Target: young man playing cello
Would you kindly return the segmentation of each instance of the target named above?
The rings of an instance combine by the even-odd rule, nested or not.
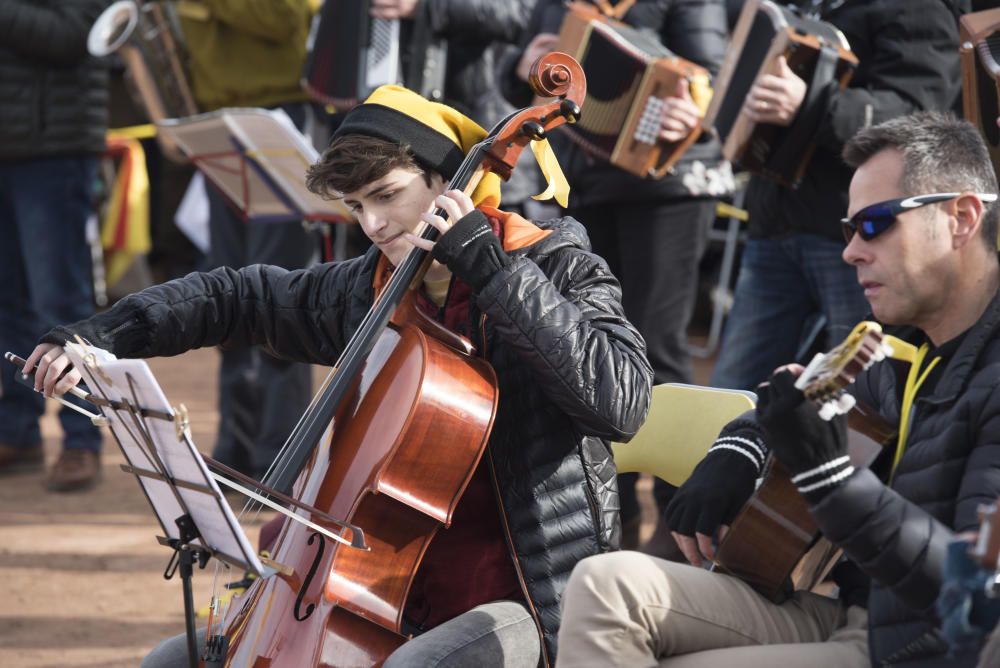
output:
[[[390,656],[386,666],[515,666],[529,668],[554,661],[562,587],[579,558],[616,548],[619,533],[615,470],[606,441],[628,439],[640,426],[648,409],[651,372],[640,335],[622,314],[620,287],[602,259],[592,254],[581,226],[570,218],[536,224],[498,210],[495,181],[485,179],[471,197],[446,187],[466,153],[486,133],[461,113],[400,88],[386,86],[346,115],[328,150],[309,172],[309,188],[329,196],[342,196],[374,246],[362,257],[292,272],[263,265],[193,274],[130,296],[102,315],[51,331],[28,359],[25,372],[37,366],[36,388],[60,394],[79,379],[60,348],[74,333],[122,358],[172,355],[201,346],[246,342],[263,345],[281,357],[321,364],[333,364],[395,267],[415,244],[431,249],[434,260],[424,278],[417,305],[450,328],[469,337],[498,375],[499,404],[487,450],[463,497],[450,528],[439,532],[427,552],[404,611],[405,623],[418,635]],[[172,665],[185,661],[182,636],[162,644],[143,665]],[[421,220],[443,232],[435,245],[413,235]],[[448,221],[429,213],[436,206],[448,211]]]
[[[897,328],[892,333],[920,348],[912,365],[885,360],[860,375],[850,392],[893,424],[908,415],[909,428],[894,445],[894,465],[884,480],[869,470],[855,470],[848,461],[844,416],[826,423],[793,383],[800,368],[780,368],[761,391],[757,412],[730,425],[668,506],[666,517],[688,559],[697,566],[713,556],[713,540],[749,497],[768,449],[790,473],[820,529],[848,557],[835,573],[840,600],[802,591],[780,605],[765,600],[740,579],[627,551],[585,560],[574,570],[565,594],[559,666],[699,666],[974,666],[975,655],[949,657],[933,607],[942,583],[946,547],[958,533],[978,528],[977,507],[1000,496],[1000,279],[997,251],[997,181],[985,146],[973,125],[938,113],[920,113],[863,130],[846,145],[844,158],[856,171],[851,182],[844,260],[853,266],[877,320]]]

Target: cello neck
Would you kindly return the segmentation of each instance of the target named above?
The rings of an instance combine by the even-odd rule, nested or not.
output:
[[[262,484],[290,496],[292,486],[333,418],[381,333],[386,327],[407,292],[419,286],[431,261],[430,252],[414,246],[395,270],[387,284],[336,362],[336,374],[300,421],[279,454]],[[469,152],[447,189],[470,191],[477,186],[484,173],[481,163],[491,135]],[[434,227],[426,224],[419,237],[434,242],[441,233]],[[435,214],[447,218],[447,212],[437,208]]]

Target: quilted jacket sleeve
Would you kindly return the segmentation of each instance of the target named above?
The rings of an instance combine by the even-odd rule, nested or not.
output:
[[[864,11],[863,16],[867,22],[865,34],[871,43],[863,46],[870,52],[867,61],[862,63],[864,83],[830,94],[825,121],[819,127],[818,142],[837,153],[858,130],[922,109],[946,109],[956,97],[960,89],[957,52],[958,31],[955,19],[947,5],[939,0],[907,0],[882,3]]]
[[[425,0],[432,28],[438,34],[453,38],[468,40],[497,41],[512,43],[517,41],[526,27],[532,4],[529,0],[506,0],[502,2],[491,0]]]
[[[505,346],[513,347],[521,358],[534,369],[544,392],[574,421],[582,433],[620,441],[629,439],[640,427],[648,411],[652,371],[645,357],[645,345],[639,333],[625,318],[621,304],[620,286],[603,261],[595,255],[576,248],[564,248],[539,261],[545,269],[524,256],[518,256],[492,277],[477,297],[478,303]]]
[[[175,355],[198,347],[231,344],[256,344],[265,346],[277,357],[303,362],[330,363],[344,346],[345,338],[341,324],[351,295],[352,277],[357,273],[360,260],[320,265],[306,270],[290,271],[267,265],[254,265],[238,270],[220,268],[204,273],[195,273],[130,295],[108,311],[75,324],[56,327],[43,337],[43,341],[62,343],[76,334],[120,357],[146,357]]]
[[[47,6],[37,4],[34,0],[6,0],[0,3],[0,46],[9,48],[26,58],[36,59],[53,66],[70,66],[78,64],[87,54],[87,38],[91,27],[103,10],[110,4],[110,0],[67,0]]]
[[[1000,493],[1000,390],[993,389],[982,407],[982,413],[973,417],[967,434],[973,439],[960,476],[954,514],[947,525],[888,487],[869,471],[858,471],[811,510],[825,535],[843,548],[848,556],[869,575],[912,607],[922,609],[933,603],[940,589],[947,544],[956,538],[954,533],[976,529],[978,525],[976,508],[981,504],[995,501]],[[947,461],[949,444],[927,443],[945,453],[938,460],[936,481],[944,488],[952,483]],[[939,432],[942,438],[949,432]]]

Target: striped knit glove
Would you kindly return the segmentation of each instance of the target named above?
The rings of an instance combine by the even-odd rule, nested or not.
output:
[[[696,467],[687,481],[680,486],[663,515],[670,530],[686,536],[694,536],[696,532],[713,537],[720,525],[728,525],[735,517],[754,491],[756,479],[760,473],[767,454],[757,428],[753,421],[737,419],[726,426],[705,457]]]
[[[814,505],[831,491],[842,484],[854,471],[847,453],[846,417],[840,414],[829,421],[820,418],[816,409],[794,385],[796,378],[790,371],[784,370],[772,375],[768,382],[758,387],[757,418],[764,432],[765,441],[776,458],[792,476],[792,481],[810,504]]]

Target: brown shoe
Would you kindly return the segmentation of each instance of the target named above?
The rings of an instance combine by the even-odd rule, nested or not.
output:
[[[98,453],[89,450],[72,449],[64,450],[50,471],[47,485],[49,490],[62,492],[88,489],[93,486],[100,477],[101,473],[100,459]]]
[[[18,448],[0,443],[0,475],[4,475],[44,470],[44,458],[42,446],[38,444],[27,448]]]

